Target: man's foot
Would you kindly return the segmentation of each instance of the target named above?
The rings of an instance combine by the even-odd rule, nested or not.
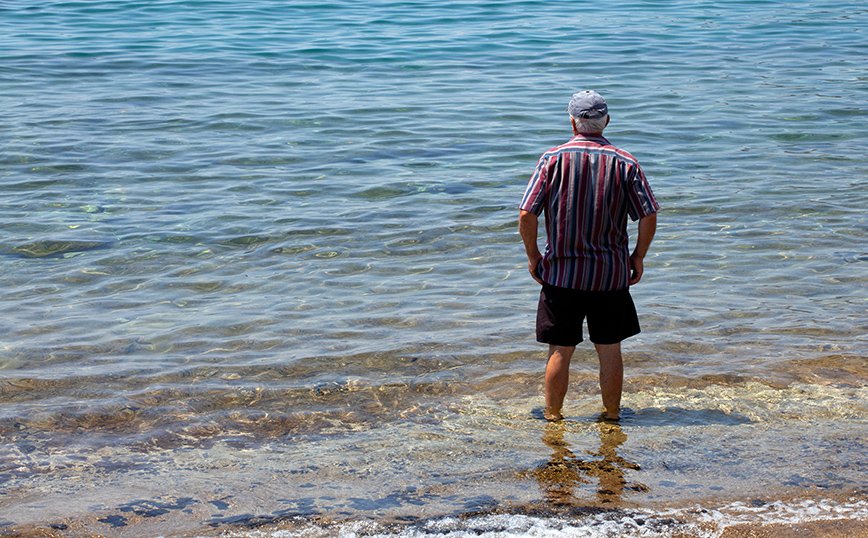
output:
[[[555,422],[560,421],[564,418],[559,409],[546,408],[544,412],[544,417],[547,421],[551,422]]]

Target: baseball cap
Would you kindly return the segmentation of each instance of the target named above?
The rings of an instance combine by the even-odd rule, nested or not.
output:
[[[608,110],[606,102],[600,94],[592,90],[586,90],[581,92],[573,94],[567,110],[573,118],[589,119],[602,117],[608,114]]]

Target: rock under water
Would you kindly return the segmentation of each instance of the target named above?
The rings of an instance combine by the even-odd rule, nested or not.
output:
[[[61,256],[66,254],[82,252],[107,247],[111,242],[99,241],[69,241],[47,240],[39,240],[9,248],[8,253],[27,258],[41,258],[53,256]]]

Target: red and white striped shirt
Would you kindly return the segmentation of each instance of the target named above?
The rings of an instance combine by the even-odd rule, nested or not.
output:
[[[618,290],[629,286],[630,270],[627,225],[627,215],[634,221],[657,211],[659,206],[638,162],[632,155],[613,146],[603,136],[579,134],[565,144],[552,149],[542,155],[531,178],[519,207],[538,216],[545,210],[547,241],[539,271],[542,279],[553,286],[590,291]]]

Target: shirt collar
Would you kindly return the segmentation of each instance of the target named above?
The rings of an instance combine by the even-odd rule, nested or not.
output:
[[[600,134],[587,134],[581,133],[575,136],[570,140],[572,141],[580,139],[588,140],[597,142],[601,142],[606,144],[610,144],[608,140],[604,136]]]

